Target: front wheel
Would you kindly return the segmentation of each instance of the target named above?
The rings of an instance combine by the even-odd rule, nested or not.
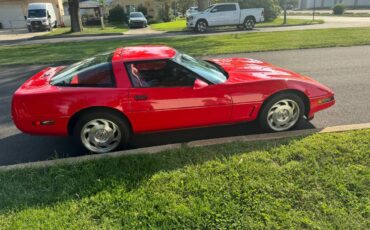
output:
[[[196,31],[201,33],[206,32],[208,26],[206,21],[202,20],[198,22],[197,21],[196,27]]]
[[[100,112],[98,113],[93,113],[87,114],[81,117],[77,122],[73,133],[75,140],[88,150],[95,153],[106,153],[124,147],[128,142],[130,133],[127,122],[123,119],[111,113],[106,113]]]
[[[259,120],[260,125],[264,130],[277,132],[282,131],[286,131],[293,128],[303,120],[303,116],[305,113],[305,109],[304,104],[302,100],[298,95],[289,93],[283,93],[275,96],[268,100],[263,106],[260,113]]]

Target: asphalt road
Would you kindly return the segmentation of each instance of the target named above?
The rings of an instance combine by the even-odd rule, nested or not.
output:
[[[356,47],[315,49],[252,53],[232,55],[222,55],[222,57],[234,56],[247,57],[264,60],[312,77],[332,88],[336,94],[337,104],[333,107],[317,114],[314,120],[303,124],[300,129],[347,124],[370,123],[370,46],[358,46]],[[32,136],[20,133],[12,123],[10,115],[11,95],[28,77],[42,68],[44,66],[21,66],[17,67],[0,67],[0,165],[3,165],[71,156],[76,156],[86,154],[84,150],[78,148],[70,138],[58,137],[46,137]],[[141,135],[135,136],[131,148],[180,142],[184,142],[192,140],[259,133],[258,127],[253,123],[217,127]]]
[[[14,45],[21,45],[44,44],[50,43],[73,42],[107,40],[133,39],[148,38],[180,37],[190,37],[203,36],[208,34],[215,35],[220,35],[242,33],[251,33],[268,32],[281,31],[304,30],[336,28],[361,27],[370,27],[370,17],[348,17],[326,16],[316,16],[315,19],[321,19],[326,22],[322,24],[306,25],[296,26],[274,27],[256,28],[251,31],[239,30],[234,27],[210,28],[206,34],[200,33],[194,33],[193,31],[175,32],[168,32],[151,30],[150,28],[138,29],[132,29],[126,32],[122,35],[111,35],[72,37],[65,37],[42,39],[28,40],[30,34],[19,34],[18,39],[14,39],[14,35],[10,41],[8,35],[0,33],[0,44],[9,46]],[[313,18],[310,16],[288,16],[288,20],[291,18],[307,19],[309,20]]]

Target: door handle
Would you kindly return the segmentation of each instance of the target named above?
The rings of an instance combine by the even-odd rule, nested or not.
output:
[[[146,95],[134,95],[134,99],[137,101],[143,100],[147,100],[148,98],[148,96]]]

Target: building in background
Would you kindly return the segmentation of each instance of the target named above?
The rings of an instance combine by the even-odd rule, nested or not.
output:
[[[3,28],[27,28],[25,16],[27,16],[28,6],[29,3],[52,3],[56,16],[59,25],[63,24],[63,17],[64,13],[63,6],[63,0],[0,0],[0,22]]]
[[[124,9],[125,13],[129,13],[137,10],[138,5],[142,5],[147,8],[148,14],[148,16],[155,18],[158,16],[159,11],[163,6],[164,5],[159,2],[154,0],[113,0],[111,4],[113,6],[117,5],[117,4],[121,5]]]
[[[370,0],[299,0],[298,3],[298,8],[301,9],[312,9],[314,6],[314,4],[316,8],[331,8],[335,6],[336,4],[340,3],[348,7],[358,8],[365,7],[370,7]]]

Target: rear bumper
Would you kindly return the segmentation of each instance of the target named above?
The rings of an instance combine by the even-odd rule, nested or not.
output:
[[[68,117],[54,118],[38,118],[36,117],[24,119],[19,118],[13,115],[13,121],[17,128],[24,133],[35,135],[59,136],[68,136],[68,125],[69,119]],[[48,123],[44,121],[53,121]],[[42,123],[45,122],[45,124]]]

